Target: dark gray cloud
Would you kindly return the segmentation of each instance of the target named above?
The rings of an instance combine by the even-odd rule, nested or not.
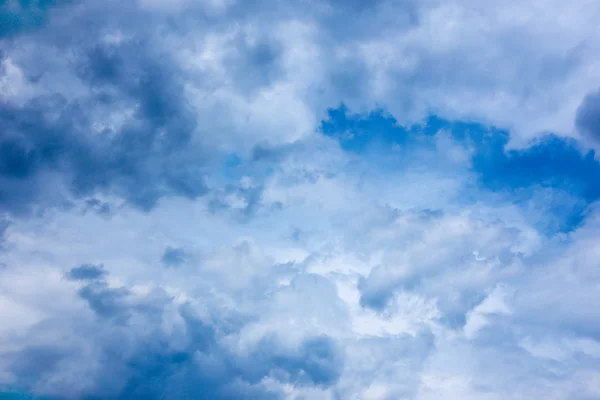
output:
[[[103,278],[107,275],[107,271],[104,269],[103,265],[85,264],[72,268],[67,274],[67,277],[72,280],[78,281],[82,281],[95,280]]]
[[[92,211],[100,215],[106,216],[111,214],[112,208],[110,203],[93,198],[86,200],[85,205],[86,205],[85,212]]]
[[[589,93],[583,100],[577,111],[575,123],[580,132],[585,136],[597,143],[600,143],[600,90]]]
[[[111,288],[104,282],[100,282],[96,283],[91,283],[80,289],[79,294],[84,300],[86,300],[89,306],[98,316],[102,317],[113,318],[121,320],[125,319],[128,315],[125,303],[126,299],[129,294],[128,290],[124,288]]]
[[[66,76],[65,85],[76,84],[86,89],[81,95],[68,97],[58,92],[35,95],[24,103],[0,101],[0,209],[12,212],[26,212],[35,207],[54,205],[65,199],[58,194],[54,185],[64,183],[71,197],[87,197],[99,192],[120,196],[140,209],[149,210],[164,196],[181,196],[193,199],[207,192],[204,169],[207,152],[201,148],[189,146],[191,135],[198,124],[185,99],[181,72],[171,60],[171,56],[161,51],[148,35],[143,34],[143,24],[131,24],[132,39],[117,43],[105,43],[103,27],[113,22],[101,16],[87,29],[85,40],[76,41],[65,32],[77,28],[96,10],[90,5],[75,10],[64,10],[67,16],[77,15],[44,28],[31,37],[22,37],[22,42],[37,41],[38,54],[24,55],[19,63],[25,78],[31,85],[51,79],[53,73]],[[99,130],[97,126],[112,114],[128,110],[134,110],[118,126],[110,125]],[[57,46],[68,56],[68,62],[59,64],[51,57],[40,59],[39,55]],[[7,51],[14,52],[14,45],[7,45]],[[123,8],[118,15],[127,14],[127,9]],[[48,184],[48,177],[52,177],[52,184]]]
[[[342,371],[343,363],[340,350],[332,339],[326,336],[322,336],[307,339],[302,344],[298,350],[297,354],[290,356],[280,358],[279,363],[290,375],[291,379],[304,384],[322,386],[328,387],[336,383],[340,376]]]
[[[361,295],[360,302],[361,306],[371,308],[380,311],[384,309],[389,301],[398,285],[396,282],[391,281],[384,285],[375,286],[370,283],[368,278],[361,277],[358,284]]]
[[[176,248],[168,246],[165,250],[161,258],[161,262],[165,265],[169,267],[175,267],[180,266],[187,260],[187,255],[184,249],[180,248]]]
[[[43,194],[49,189],[44,186],[42,176],[49,173],[59,175],[75,196],[90,196],[98,192],[114,193],[122,196],[132,204],[144,210],[152,208],[160,198],[166,195],[174,195],[195,198],[208,191],[203,180],[201,156],[191,163],[189,154],[182,151],[194,126],[193,118],[187,116],[183,117],[173,110],[178,107],[165,98],[169,93],[161,93],[162,85],[156,82],[151,84],[141,83],[145,88],[135,93],[143,104],[139,115],[117,132],[106,131],[99,135],[89,135],[92,128],[88,108],[114,100],[101,97],[94,99],[69,102],[59,95],[38,98],[22,106],[0,104],[0,178],[2,185],[0,192],[0,208],[11,211],[23,211],[39,202],[44,203]],[[152,100],[153,95],[160,100]],[[148,80],[161,80],[153,77]]]

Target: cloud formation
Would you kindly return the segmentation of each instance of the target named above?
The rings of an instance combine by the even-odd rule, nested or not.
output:
[[[580,0],[565,8],[561,2],[507,1],[500,5],[468,0],[445,2],[434,0],[323,1],[145,0],[129,2],[85,0],[53,1],[8,0],[0,9],[0,399],[366,399],[504,399],[547,398],[585,400],[600,397],[600,316],[597,310],[600,250],[600,166],[597,159],[600,114],[598,86],[600,55],[596,3]]]
[[[576,120],[576,124],[585,136],[591,140],[596,144],[600,138],[600,94],[597,90],[596,92],[592,92],[586,95],[577,111]]]

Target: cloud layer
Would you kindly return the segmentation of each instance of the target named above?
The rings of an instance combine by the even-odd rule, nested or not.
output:
[[[597,310],[600,260],[600,165],[597,160],[600,133],[598,3],[581,0],[566,6],[558,1],[507,1],[499,5],[470,1],[327,1],[143,0],[132,2],[81,0],[55,1],[8,1],[0,7],[0,399],[416,399],[591,399],[600,397],[600,315]]]

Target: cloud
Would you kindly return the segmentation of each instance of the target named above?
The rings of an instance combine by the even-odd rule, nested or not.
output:
[[[575,123],[577,127],[583,134],[586,137],[593,142],[597,142],[600,135],[600,92],[591,92],[585,96],[577,111]]]
[[[271,11],[278,22],[270,32],[262,29],[266,16],[260,5],[248,6],[235,2],[196,4],[181,2],[174,13],[152,7],[123,6],[111,2],[101,9],[94,1],[76,2],[6,4],[7,15],[31,16],[42,15],[45,22],[32,31],[17,23],[3,53],[7,88],[2,105],[2,187],[0,199],[4,209],[17,213],[55,205],[67,206],[73,198],[92,197],[99,193],[114,194],[147,211],[168,195],[193,198],[207,194],[206,174],[216,151],[246,152],[263,142],[277,145],[309,136],[326,108],[344,101],[359,110],[381,104],[394,113],[400,125],[421,120],[431,111],[446,117],[475,117],[513,129],[512,140],[522,141],[550,130],[562,135],[574,136],[563,114],[574,112],[570,104],[560,113],[523,88],[522,76],[530,82],[541,79],[557,93],[550,98],[582,96],[580,88],[589,77],[579,72],[595,53],[591,42],[578,43],[576,38],[587,37],[587,23],[568,24],[569,32],[554,46],[532,47],[543,33],[554,35],[550,23],[540,32],[519,27],[524,39],[513,42],[500,16],[521,14],[531,23],[529,5],[508,4],[500,15],[484,7],[470,12],[465,3],[452,6],[435,3],[378,1],[367,7],[330,1],[312,9],[304,19],[294,18],[299,8],[283,1]],[[460,25],[442,24],[460,17],[479,30],[487,21],[492,28],[479,41],[465,35]],[[511,59],[494,54],[514,54],[515,50],[528,55],[519,73],[498,60]],[[80,29],[91,14],[96,16],[84,40],[74,41],[69,31]],[[525,120],[517,110],[527,98],[529,115],[539,115],[539,121]],[[361,18],[361,28],[349,31],[343,21]],[[432,26],[448,32],[444,37],[423,35]],[[583,5],[568,17],[577,22],[587,13]],[[488,65],[503,65],[503,74],[485,74]],[[393,93],[401,89],[411,101],[403,105]],[[459,76],[465,71],[464,81],[442,79],[449,74]],[[400,54],[406,65],[389,58],[390,53]],[[189,25],[193,17],[204,20],[202,27]],[[562,82],[569,82],[574,93],[562,96],[566,89]],[[389,62],[374,64],[371,60],[384,58]],[[69,58],[59,57],[58,50],[69,53]],[[460,110],[459,103],[472,106]],[[475,53],[481,59],[470,62]],[[439,93],[452,93],[451,99]]]
[[[0,117],[3,121],[3,138],[0,150],[4,155],[0,170],[4,188],[1,198],[3,207],[10,211],[15,211],[44,202],[46,190],[43,177],[47,176],[68,188],[70,194],[76,196],[89,196],[101,191],[115,190],[118,194],[143,209],[150,209],[162,195],[170,193],[192,198],[204,194],[207,190],[201,175],[195,175],[202,164],[181,166],[185,155],[173,154],[173,143],[156,143],[158,153],[151,155],[156,133],[153,122],[137,121],[126,127],[111,140],[109,132],[105,132],[99,137],[86,137],[81,133],[91,128],[83,114],[83,104],[68,104],[59,96],[51,98],[41,98],[22,107],[4,106]],[[178,126],[172,131],[185,135],[185,128]],[[157,157],[164,166],[157,168],[152,157]],[[159,115],[151,117],[160,119],[165,116]],[[167,132],[166,137],[176,135]],[[58,116],[49,117],[50,112]],[[153,110],[160,114],[163,110]],[[79,117],[84,121],[76,121]]]
[[[108,43],[95,31],[86,42],[75,46],[66,41],[59,44],[70,49],[74,56],[71,64],[63,65],[52,59],[48,59],[49,67],[36,78],[28,78],[31,86],[44,81],[54,72],[53,66],[70,75],[69,79],[81,87],[83,93],[75,97],[67,91],[43,93],[43,89],[23,102],[13,102],[9,97],[2,102],[0,116],[3,125],[1,151],[4,155],[0,171],[5,191],[1,196],[4,209],[15,212],[24,211],[54,197],[60,202],[75,198],[113,192],[141,208],[148,210],[164,195],[171,194],[194,198],[207,192],[202,170],[204,159],[201,148],[190,149],[188,145],[197,122],[183,96],[183,87],[177,69],[170,65],[143,39]],[[48,178],[66,189],[62,195],[48,196],[44,183]],[[20,70],[35,74],[24,67]]]
[[[167,246],[161,258],[161,262],[167,266],[176,267],[181,265],[185,262],[186,258],[186,253],[184,249],[171,247]]]
[[[24,387],[46,396],[64,398],[95,396],[110,398],[220,398],[230,398],[242,395],[248,398],[275,398],[277,393],[267,389],[262,383],[265,377],[286,383],[305,385],[332,386],[339,378],[343,361],[338,348],[331,338],[324,336],[307,337],[291,348],[282,346],[275,337],[266,336],[249,353],[239,354],[227,345],[227,338],[236,336],[243,325],[243,321],[229,323],[227,315],[200,316],[191,304],[174,304],[173,298],[160,291],[137,296],[131,288],[120,287],[112,288],[105,281],[87,283],[77,292],[98,319],[85,318],[80,312],[70,324],[54,320],[31,326],[25,339],[13,343],[20,349],[3,352],[3,366],[7,366],[16,379],[12,383],[12,387]],[[70,342],[57,345],[40,337],[42,331],[71,338]],[[80,335],[88,331],[85,339]]]
[[[16,1],[10,0],[3,3],[0,7],[0,24],[3,28],[0,28],[0,39],[13,36],[28,30],[37,28],[44,23],[47,11],[53,7],[57,2],[54,0],[30,1]]]
[[[541,230],[528,208],[513,200],[514,177],[498,175],[501,186],[491,186],[485,178],[493,174],[473,161],[491,147],[475,140],[488,131],[437,130],[426,124],[401,134],[401,148],[383,144],[396,141],[396,124],[375,114],[354,122],[365,131],[361,146],[343,146],[352,126],[286,146],[265,148],[266,156],[241,158],[225,166],[223,187],[195,200],[168,197],[147,212],[125,203],[110,219],[100,213],[78,213],[70,208],[51,210],[36,218],[16,219],[6,237],[8,252],[2,253],[5,314],[22,306],[33,318],[14,324],[21,336],[5,336],[12,350],[4,353],[3,384],[38,394],[68,399],[91,395],[106,398],[197,398],[201,387],[207,398],[292,398],[296,397],[427,398],[434,396],[536,396],[556,392],[573,397],[575,389],[567,384],[579,373],[591,373],[595,353],[590,351],[583,362],[566,355],[564,370],[554,381],[546,379],[550,367],[536,346],[544,340],[542,332],[551,332],[554,338],[595,342],[595,329],[585,322],[596,318],[583,305],[593,300],[595,219],[592,204],[584,220],[565,234]],[[251,194],[254,188],[260,188],[255,210],[239,220],[246,203],[233,201]],[[583,178],[577,167],[553,164],[553,177],[566,170],[568,179]],[[496,156],[507,162],[537,154],[534,148]],[[561,141],[543,151],[579,159]],[[525,179],[523,186],[534,193],[545,170],[540,165],[540,175]],[[524,366],[520,376],[501,372],[514,362]],[[30,359],[46,360],[24,378]],[[228,208],[215,211],[214,198],[228,199]],[[164,268],[165,262],[180,261],[182,255],[186,268]],[[547,181],[549,196],[565,182]],[[476,366],[490,357],[495,361],[484,371]],[[541,383],[535,393],[524,380]],[[45,301],[47,293],[56,293],[52,305]],[[453,174],[452,187],[445,184],[448,174]],[[88,259],[100,260],[104,266],[89,264]],[[64,278],[64,264],[74,266]],[[72,338],[57,345],[55,337]],[[540,311],[546,308],[556,310],[552,315]],[[434,193],[423,197],[423,187]],[[300,241],[294,231],[304,232]],[[507,142],[501,135],[498,147]],[[52,333],[40,338],[40,331]]]
[[[598,32],[593,17],[599,9],[594,2],[576,1],[567,11],[559,2],[507,1],[500,5],[470,1],[314,1],[242,2],[233,0],[128,2],[87,0],[74,2],[9,1],[0,10],[0,391],[57,399],[440,399],[598,398],[599,333],[596,324],[599,250],[597,131]]]
[[[68,278],[72,280],[77,280],[81,281],[94,280],[102,278],[107,272],[104,270],[102,265],[84,264],[79,266],[71,268],[67,275]]]

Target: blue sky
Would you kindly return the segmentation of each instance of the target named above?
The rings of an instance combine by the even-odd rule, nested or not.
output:
[[[0,399],[156,399],[393,400],[600,399],[600,293],[600,161],[600,44],[597,2],[512,0],[497,3],[468,0],[361,1],[111,0],[10,0],[0,3]]]

